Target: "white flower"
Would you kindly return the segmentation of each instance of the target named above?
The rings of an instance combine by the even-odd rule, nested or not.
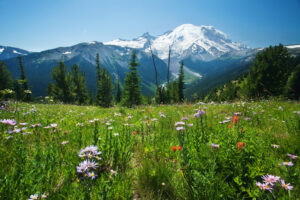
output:
[[[117,175],[118,174],[116,170],[115,172],[112,168],[111,171],[110,169],[111,175]]]
[[[37,200],[38,198],[38,194],[33,194],[35,195],[30,195],[30,196],[29,200]]]
[[[65,145],[69,143],[69,141],[64,141],[60,144]]]

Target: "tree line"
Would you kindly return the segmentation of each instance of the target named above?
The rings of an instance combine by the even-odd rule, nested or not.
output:
[[[25,71],[21,56],[18,56],[20,75],[19,79],[13,79],[5,64],[1,61],[0,62],[0,99],[2,99],[6,100],[11,98],[19,101],[23,101],[27,102],[32,101],[32,92],[31,92],[29,84],[25,75]]]
[[[281,43],[277,46],[271,46],[258,53],[249,71],[236,79],[229,82],[210,91],[202,100],[207,101],[226,101],[256,99],[266,99],[272,97],[281,97],[291,99],[300,99],[300,57],[293,57],[289,54],[287,49]]]
[[[126,75],[123,87],[122,86],[120,80],[118,79],[116,84],[113,84],[111,76],[109,72],[105,68],[101,66],[100,60],[100,56],[97,52],[95,59],[97,84],[95,95],[92,91],[88,92],[85,79],[85,73],[80,71],[78,65],[74,64],[70,69],[61,61],[51,70],[51,79],[52,79],[47,88],[47,100],[71,104],[86,105],[95,105],[103,107],[109,107],[115,104],[130,107],[143,104],[150,104],[154,102],[158,104],[162,104],[179,103],[184,101],[184,70],[183,72],[184,63],[180,62],[180,68],[177,80],[170,81],[170,56],[171,50],[169,50],[169,58],[167,79],[167,83],[160,85],[158,84],[157,73],[154,56],[151,49],[152,58],[155,71],[156,89],[154,97],[150,96],[145,97],[141,93],[141,88],[140,84],[141,80],[138,74],[138,69],[139,63],[137,59],[136,51],[133,51],[129,63],[129,71]],[[11,76],[4,63],[0,61],[0,99],[15,99],[21,101],[32,101],[35,99],[31,94],[30,87],[26,78],[21,56],[19,57],[20,79],[14,80]]]

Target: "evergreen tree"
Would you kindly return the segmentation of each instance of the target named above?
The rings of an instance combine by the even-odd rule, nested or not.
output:
[[[97,78],[96,76],[97,80],[98,82],[100,79],[100,68],[101,70],[100,66],[100,62],[99,53],[96,53],[96,70]]]
[[[109,73],[106,69],[100,69],[100,80],[98,81],[97,98],[98,105],[102,107],[108,107],[112,105],[113,96],[112,95],[113,86],[111,82],[111,77]]]
[[[171,102],[172,103],[178,103],[179,101],[179,97],[178,93],[179,95],[178,88],[178,83],[177,81],[173,81],[170,85]]]
[[[181,102],[181,104],[184,100],[184,73],[183,69],[184,63],[185,62],[181,61],[180,66],[178,82],[178,96],[179,100],[178,98],[179,102]]]
[[[1,61],[0,62],[0,90],[8,89],[12,89],[13,85],[13,78],[12,78],[10,73],[7,69],[6,65]]]
[[[57,96],[56,91],[55,85],[53,83],[49,83],[47,88],[47,92],[48,96],[52,97],[56,97]]]
[[[120,82],[118,79],[117,89],[116,98],[116,102],[119,103],[121,102],[122,94],[121,89]]]
[[[111,77],[109,73],[106,69],[100,67],[100,60],[98,52],[96,55],[96,64],[97,82],[97,89],[96,100],[96,104],[103,107],[108,107],[112,105],[113,96],[112,95],[113,86],[111,81]]]
[[[94,103],[94,96],[92,91],[90,91],[89,94],[88,101],[89,105],[93,105]]]
[[[288,97],[292,99],[299,99],[300,97],[300,65],[299,63],[289,77],[286,85],[285,94]]]
[[[247,81],[249,85],[248,96],[253,97],[261,97],[274,96],[282,94],[289,74],[289,69],[288,62],[290,57],[287,50],[284,46],[280,44],[279,46],[270,47],[261,52],[257,54],[253,65],[251,66],[250,71],[247,77]]]
[[[13,85],[16,97],[17,100],[19,101],[23,100],[24,93],[23,92],[23,82],[20,80],[14,80],[14,81]]]
[[[85,104],[87,100],[87,90],[85,80],[85,74],[84,72],[80,73],[79,71],[79,67],[75,64],[74,66],[73,64],[71,71],[73,79],[73,81],[75,88],[75,95],[76,93],[75,101],[81,105],[81,104]]]
[[[137,66],[140,64],[136,61],[136,53],[134,50],[131,56],[131,58],[129,72],[130,73],[127,73],[125,80],[124,89],[124,93],[122,101],[125,106],[131,107],[135,105],[140,105],[142,102],[140,84],[140,80],[138,76]]]
[[[20,95],[22,100],[26,101],[30,101],[31,97],[31,91],[29,90],[29,86],[25,75],[25,71],[21,56],[18,56],[19,65],[20,71],[21,72],[20,75],[20,79],[19,84],[23,85],[22,86],[21,89],[21,93]]]
[[[59,66],[55,66],[52,71],[51,74],[53,81],[54,79],[55,85],[55,94],[56,94],[54,98],[64,102],[65,103],[72,103],[74,99],[74,95],[73,91],[74,87],[72,76],[72,74],[71,73],[67,73],[67,67],[63,62],[59,62]]]

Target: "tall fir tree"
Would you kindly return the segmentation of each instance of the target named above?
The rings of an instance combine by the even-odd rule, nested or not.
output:
[[[13,91],[10,89],[13,89],[13,78],[12,78],[10,73],[7,69],[6,65],[2,62],[0,60],[0,99],[8,99],[8,97],[12,97],[13,95]]]
[[[179,102],[182,102],[180,103],[184,102],[184,70],[183,72],[184,63],[185,62],[181,61],[180,66],[180,68],[178,76],[179,76],[178,81],[178,97]]]
[[[126,76],[124,86],[124,92],[122,102],[122,104],[128,107],[132,107],[136,105],[140,105],[142,102],[141,92],[140,85],[140,79],[138,76],[137,66],[140,64],[136,61],[136,51],[133,51],[131,57],[130,66],[129,71]]]
[[[111,77],[109,73],[106,69],[100,67],[100,60],[98,52],[96,55],[96,64],[97,82],[97,89],[96,100],[96,104],[102,107],[108,107],[112,105],[113,95],[112,97],[113,85],[111,81]]]
[[[0,62],[0,90],[8,89],[12,89],[13,85],[13,78],[12,78],[10,73],[7,69],[6,65],[1,61]]]
[[[96,53],[96,74],[97,76],[96,77],[98,82],[100,78],[100,68],[101,70],[100,64],[100,60],[99,53]]]
[[[285,90],[285,94],[288,98],[293,99],[298,99],[299,101],[300,95],[300,64],[298,64],[293,71],[289,77],[287,81],[287,82]]]
[[[120,80],[118,80],[117,88],[116,97],[116,102],[119,103],[121,102],[122,94],[121,89]]]
[[[248,90],[248,96],[257,98],[270,96],[274,96],[282,94],[284,90],[286,82],[288,78],[289,73],[289,69],[288,62],[290,58],[288,51],[281,43],[279,46],[270,47],[257,54],[254,62],[250,69],[249,73],[247,77],[247,81],[249,89]]]
[[[25,71],[21,56],[18,56],[19,65],[20,71],[20,79],[19,84],[23,85],[21,87],[21,93],[20,95],[22,100],[26,101],[30,101],[31,97],[31,91],[29,89],[29,85],[26,78],[25,73]]]
[[[94,105],[94,96],[92,91],[89,91],[88,101],[89,105]]]
[[[174,81],[170,83],[170,97],[171,103],[177,103],[179,102],[179,98],[178,93],[179,95],[178,88],[178,81]]]
[[[75,96],[75,101],[79,104],[81,105],[86,103],[88,97],[86,85],[85,80],[85,74],[84,72],[80,73],[79,71],[79,67],[75,64],[74,66],[73,64],[71,71],[73,79],[73,83],[74,83],[76,98]]]
[[[49,83],[47,88],[47,92],[48,96],[53,97],[53,98],[57,96],[57,92],[56,87],[53,83]]]
[[[101,69],[100,64],[100,60],[99,53],[96,53],[96,105],[100,105],[99,99],[100,99],[99,83],[100,79],[100,73]]]
[[[100,72],[100,79],[98,82],[98,90],[97,88],[98,96],[97,101],[99,106],[104,107],[110,107],[112,104],[113,97],[112,94],[113,89],[113,85],[111,81],[111,77],[109,73],[106,69],[101,69]]]
[[[56,94],[54,98],[58,100],[62,101],[65,103],[72,103],[74,99],[74,86],[72,77],[71,73],[67,73],[67,67],[63,62],[59,62],[59,66],[55,66],[52,71],[51,74],[53,81],[54,79],[55,85],[55,94]]]

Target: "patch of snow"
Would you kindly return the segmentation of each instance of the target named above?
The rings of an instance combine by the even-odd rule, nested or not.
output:
[[[15,50],[13,50],[13,53],[18,54],[23,54]]]
[[[0,55],[4,50],[4,48],[0,48]]]
[[[136,40],[131,40],[133,41],[118,39],[108,42],[104,42],[105,45],[112,45],[124,47],[137,48],[143,48],[145,44],[148,41],[146,40],[148,39],[144,38],[141,37]]]
[[[285,47],[289,48],[300,48],[300,44],[298,45],[289,45]]]
[[[61,54],[68,55],[72,53],[73,52],[67,51]]]
[[[97,43],[94,41],[89,41],[91,42],[87,42],[87,44],[92,45]]]

